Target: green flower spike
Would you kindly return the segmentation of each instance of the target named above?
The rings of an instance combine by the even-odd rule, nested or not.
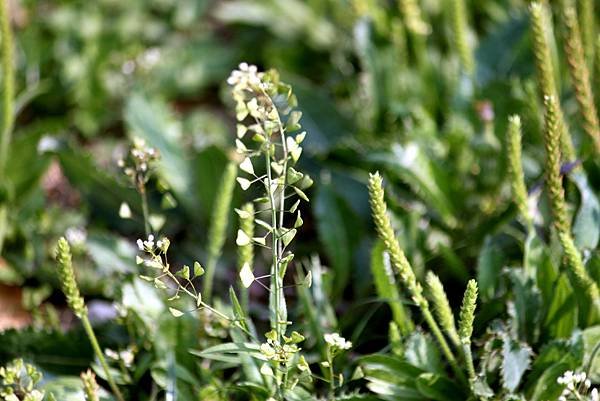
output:
[[[549,41],[552,33],[547,30],[551,26],[545,5],[536,1],[530,4],[532,36],[533,36],[533,47],[536,64],[538,85],[542,98],[546,96],[553,96],[558,98],[558,94],[557,85],[555,79],[555,72],[552,60]],[[576,155],[572,140],[561,109],[559,108],[559,112],[556,116],[560,134],[560,143],[564,159],[568,161],[575,161]]]
[[[460,341],[453,314],[446,294],[441,281],[437,275],[431,272],[427,272],[426,281],[428,286],[436,315],[441,327],[446,333],[452,342],[456,347],[460,347]]]
[[[472,386],[476,377],[471,350],[471,338],[473,330],[473,326],[478,290],[477,284],[475,280],[470,280],[468,283],[464,294],[463,301],[460,311],[459,330],[459,335],[462,346],[470,381]]]
[[[508,134],[507,137],[507,148],[512,194],[521,215],[529,227],[533,224],[533,219],[529,212],[528,203],[528,198],[526,186],[524,180],[524,176],[522,164],[521,125],[521,121],[519,115],[509,116]]]
[[[444,337],[442,332],[431,313],[427,299],[423,295],[423,290],[421,285],[417,280],[415,275],[404,253],[395,237],[389,217],[387,214],[387,207],[384,198],[384,192],[382,183],[382,179],[379,173],[370,174],[368,187],[372,214],[378,235],[384,243],[386,248],[389,253],[392,264],[398,272],[402,281],[408,290],[414,302],[419,306],[424,318],[437,340],[444,355],[456,373],[460,377],[464,377],[449,346]]]

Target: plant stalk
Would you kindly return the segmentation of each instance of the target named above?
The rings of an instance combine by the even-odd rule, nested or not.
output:
[[[125,401],[119,389],[114,381],[110,372],[102,351],[100,347],[86,312],[81,317],[82,324],[89,339],[95,353],[98,358],[101,365],[104,371],[109,385],[111,389],[118,401]]]

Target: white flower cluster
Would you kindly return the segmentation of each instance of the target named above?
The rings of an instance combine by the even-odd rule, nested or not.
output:
[[[153,234],[150,234],[146,240],[138,239],[136,243],[140,251],[151,253],[157,248],[164,253],[166,253],[170,245],[170,241],[167,237],[163,237],[155,242],[155,238]]]
[[[254,65],[250,65],[244,62],[239,64],[239,70],[233,70],[227,80],[228,85],[236,86],[240,88],[256,87],[260,87],[261,85],[263,74],[261,71],[259,74],[257,67]]]
[[[331,347],[335,349],[344,350],[349,350],[352,346],[352,342],[348,341],[337,333],[328,333],[323,335],[326,343]]]
[[[132,367],[135,356],[133,347],[129,347],[122,351],[118,352],[111,349],[105,349],[105,354],[107,357],[116,361],[122,361],[126,368]]]
[[[82,247],[85,245],[87,238],[87,231],[82,227],[69,227],[65,232],[65,236],[70,245],[74,247]]]
[[[569,369],[561,376],[557,378],[557,383],[566,386],[558,400],[560,401],[567,401],[572,396],[579,400],[586,399],[582,397],[591,387],[591,382],[585,372],[575,373]],[[600,395],[597,388],[593,388],[589,394],[589,401],[600,401]],[[583,391],[583,394],[580,392]]]
[[[118,166],[122,168],[125,174],[137,185],[141,182],[146,182],[147,178],[147,174],[151,168],[153,163],[159,159],[160,157],[158,150],[146,144],[145,140],[138,138],[134,138],[133,145],[129,153],[130,155],[129,163],[121,158],[118,162]]]

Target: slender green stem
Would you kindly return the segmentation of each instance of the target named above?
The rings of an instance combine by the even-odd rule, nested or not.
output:
[[[335,400],[335,383],[334,374],[333,363],[333,359],[331,355],[331,352],[328,352],[327,361],[329,366],[328,367],[329,374],[330,378],[329,383],[329,388],[330,394],[329,396],[331,400]]]
[[[1,44],[2,60],[1,58],[3,77],[2,110],[2,122],[0,136],[0,179],[4,178],[8,154],[8,148],[10,144],[14,119],[14,89],[15,83],[13,53],[13,41],[12,32],[10,26],[10,17],[8,8],[9,0],[0,1],[0,18]]]
[[[463,343],[462,348],[466,364],[467,364],[467,370],[471,387],[472,389],[473,385],[473,384],[476,379],[476,375],[473,362],[471,347],[470,342],[468,343]]]
[[[104,371],[109,385],[111,389],[118,401],[125,401],[119,389],[114,381],[110,372],[102,351],[96,337],[88,318],[87,313],[84,313],[81,317],[81,321],[95,353]]]
[[[456,359],[449,346],[442,332],[430,311],[428,308],[425,309],[421,307],[423,316],[428,325],[441,348],[442,352],[456,375],[460,380],[465,381],[464,375],[462,371],[458,365]]]
[[[1,61],[3,76],[2,109],[0,132],[0,182],[5,182],[6,166],[13,127],[14,119],[14,87],[15,85],[13,53],[13,41],[12,32],[10,26],[10,17],[8,8],[9,0],[0,0],[0,28],[1,36],[0,41]],[[5,202],[0,206],[0,255],[2,251],[5,237],[8,228],[8,208]],[[7,198],[2,201],[7,202]]]
[[[142,210],[143,215],[144,227],[146,237],[150,235],[151,233],[151,228],[149,220],[149,212],[148,203],[145,185],[142,184],[139,189],[140,194],[141,198]]]

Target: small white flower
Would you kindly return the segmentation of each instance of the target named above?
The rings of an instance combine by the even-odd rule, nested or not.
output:
[[[131,60],[127,60],[129,61],[124,62],[121,68],[121,72],[125,75],[131,75],[135,70],[135,66],[136,68],[135,62]]]
[[[37,150],[38,154],[42,154],[53,151],[57,150],[59,146],[59,142],[56,138],[49,135],[44,135],[39,141],[37,146]]]
[[[139,238],[136,242],[138,247],[140,251],[143,251],[144,249],[144,244],[142,240],[140,239]]]
[[[112,359],[117,360],[119,359],[119,355],[116,351],[107,348],[105,351],[106,356]]]
[[[334,348],[342,349],[343,350],[347,350],[351,348],[352,347],[352,343],[339,335],[338,333],[328,333],[324,335],[324,338],[327,344]]]
[[[592,389],[590,395],[591,401],[600,401],[600,395],[597,388],[593,388],[595,389]]]
[[[122,360],[126,367],[130,367],[132,364],[134,359],[134,355],[131,349],[127,349],[125,350],[120,352],[119,355],[120,359]]]
[[[65,232],[65,236],[68,242],[73,246],[77,247],[85,245],[87,237],[87,233],[85,229],[80,227],[69,227]]]

